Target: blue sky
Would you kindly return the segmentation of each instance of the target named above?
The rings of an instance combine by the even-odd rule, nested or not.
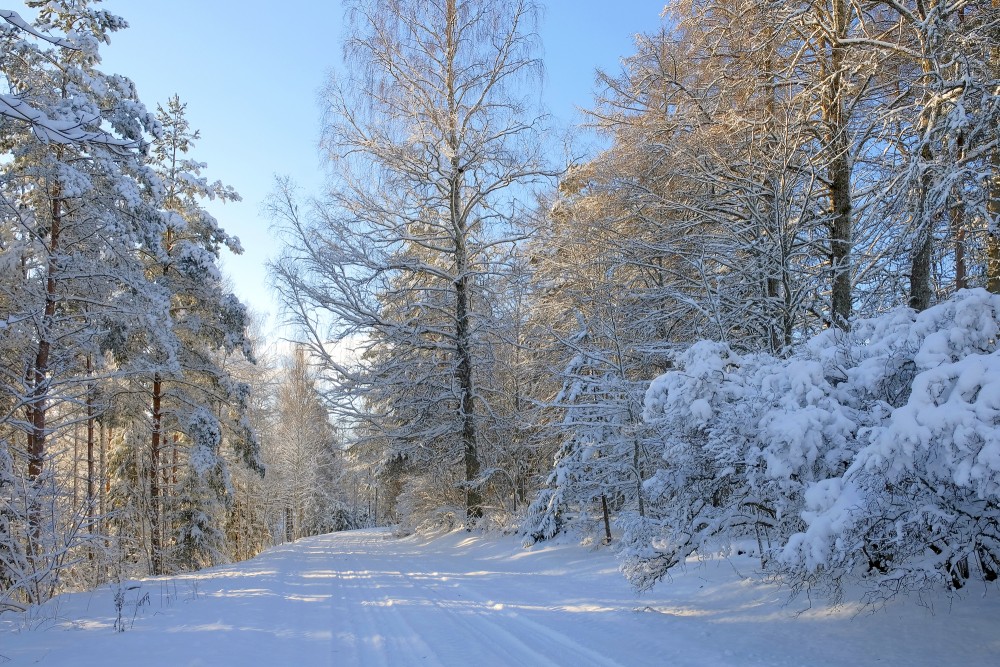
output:
[[[270,328],[275,325],[276,307],[266,285],[265,262],[280,250],[259,210],[276,174],[289,176],[307,192],[319,192],[323,184],[322,166],[316,147],[320,129],[318,94],[329,71],[341,65],[342,3],[332,0],[105,0],[102,7],[127,19],[131,28],[115,35],[103,51],[105,71],[123,74],[135,81],[142,101],[153,110],[176,92],[188,106],[188,119],[203,135],[191,157],[209,165],[203,175],[236,187],[243,202],[207,206],[229,232],[242,238],[245,255],[225,257],[224,268],[233,279],[238,295],[255,310],[268,314]],[[617,71],[621,57],[631,54],[634,34],[658,29],[664,0],[548,0],[540,28],[546,72],[542,99],[555,118],[567,124],[579,120],[574,109],[591,105],[595,68]]]

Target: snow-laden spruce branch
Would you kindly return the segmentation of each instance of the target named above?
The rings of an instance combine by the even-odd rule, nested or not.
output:
[[[68,40],[61,38],[54,37],[46,33],[37,30],[25,21],[17,12],[10,10],[0,9],[0,18],[19,29],[56,46],[69,49],[74,49],[78,48],[75,44]]]
[[[100,117],[88,117],[69,120],[57,120],[49,117],[43,111],[36,109],[26,102],[12,95],[0,95],[0,115],[15,121],[20,121],[30,125],[32,131],[39,140],[45,143],[69,145],[80,144],[96,144],[123,149],[139,147],[139,142],[121,139],[103,130],[90,130],[84,129],[98,121]]]
[[[16,95],[0,94],[0,116],[16,121],[28,124],[36,137],[42,142],[63,145],[86,144],[97,144],[121,150],[138,148],[141,144],[137,141],[122,139],[104,130],[87,128],[100,123],[100,115],[64,119],[52,118],[44,111],[36,108]],[[16,11],[0,9],[0,18],[20,30],[60,48],[75,50],[80,48],[70,40],[57,38],[37,30],[23,20]]]

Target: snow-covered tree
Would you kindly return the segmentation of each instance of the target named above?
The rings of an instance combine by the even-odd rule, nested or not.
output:
[[[217,417],[205,407],[195,407],[185,414],[185,423],[179,425],[189,442],[186,465],[180,474],[170,501],[169,516],[176,531],[169,559],[181,568],[196,569],[210,565],[227,562],[224,528],[225,501],[232,495],[227,466],[221,451],[223,439],[222,427]]]
[[[536,8],[531,1],[453,0],[374,2],[360,1],[348,3],[347,71],[329,84],[324,145],[331,163],[332,185],[324,202],[305,220],[286,196],[275,210],[288,234],[288,250],[273,270],[295,324],[309,337],[313,355],[324,358],[334,406],[357,426],[355,433],[385,453],[384,465],[409,456],[437,487],[433,497],[457,500],[470,521],[483,515],[482,472],[484,417],[491,412],[482,363],[489,358],[490,320],[486,312],[496,272],[504,272],[504,248],[516,243],[517,193],[546,175],[540,154],[539,123],[523,83],[533,80],[539,69],[534,28]],[[332,353],[348,345],[357,348],[355,363],[348,364]],[[457,463],[460,474],[438,474],[439,468],[454,469]],[[435,459],[435,473],[423,461]]]
[[[897,64],[894,70],[908,81],[910,95],[904,104],[898,103],[887,113],[903,131],[898,138],[903,159],[899,202],[908,223],[907,238],[913,239],[910,267],[910,304],[919,310],[927,307],[948,290],[987,285],[996,275],[988,257],[997,250],[991,221],[1000,211],[995,204],[995,138],[1000,106],[995,83],[996,8],[982,3],[904,3],[886,3],[888,15],[901,38],[888,43],[872,40],[873,47],[892,52]]]
[[[618,243],[634,220],[625,209],[616,207],[586,175],[585,169],[571,169],[561,186],[561,194],[549,214],[548,228],[538,233],[529,246],[533,254],[534,286],[532,325],[537,328],[553,394],[534,397],[544,408],[539,414],[540,436],[558,445],[546,490],[533,503],[523,528],[535,539],[550,537],[567,519],[620,510],[643,512],[644,425],[641,416],[642,395],[652,374],[665,360],[664,351],[670,342],[656,340],[669,320],[659,311],[650,308],[650,294],[659,291],[661,274],[655,265],[645,268]]]
[[[350,526],[353,522],[347,511],[340,479],[343,466],[342,453],[326,410],[321,401],[313,372],[308,366],[305,348],[297,346],[279,379],[274,430],[270,435],[272,442],[268,452],[269,470],[274,476],[275,488],[279,491],[286,521],[292,521],[283,532],[295,538],[340,530]]]
[[[86,405],[92,427],[95,381],[113,372],[102,364],[110,330],[124,322],[161,327],[167,316],[162,293],[146,280],[136,250],[157,254],[162,226],[155,210],[156,179],[142,164],[145,133],[158,131],[155,120],[137,99],[130,81],[99,71],[98,46],[125,23],[86,0],[60,2],[28,3],[38,9],[36,32],[60,31],[66,38],[38,42],[4,35],[13,49],[3,57],[3,76],[14,97],[45,116],[37,122],[20,122],[7,116],[0,127],[6,158],[0,166],[0,247],[6,268],[0,286],[5,307],[3,382],[0,389],[10,409],[2,425],[26,479],[26,532],[22,537],[38,577],[50,579],[43,586],[37,578],[28,589],[34,599],[59,577],[54,564],[65,557],[60,526],[70,526],[54,514],[58,492],[51,444],[82,416],[75,406]],[[67,131],[54,138],[45,128],[54,123]]]
[[[636,54],[625,59],[620,74],[600,73],[593,123],[609,137],[611,146],[567,174],[539,244],[537,317],[546,318],[564,353],[561,369],[586,368],[592,386],[566,371],[563,396],[587,396],[588,420],[603,424],[620,411],[627,381],[639,382],[675,363],[693,370],[667,375],[679,403],[656,417],[668,440],[649,447],[651,464],[637,467],[645,508],[618,516],[626,544],[663,544],[662,551],[642,551],[628,567],[639,582],[655,581],[657,567],[736,536],[759,538],[764,558],[775,559],[767,540],[800,529],[803,498],[810,480],[840,474],[858,446],[847,423],[836,417],[840,375],[833,373],[805,397],[781,358],[806,364],[795,372],[816,373],[819,346],[841,344],[835,334],[814,338],[825,327],[849,329],[855,316],[883,313],[907,298],[923,309],[958,284],[986,284],[990,186],[990,114],[997,108],[984,35],[995,28],[984,6],[894,3],[799,2],[764,5],[738,0],[669,3],[669,29],[638,37]],[[573,434],[588,430],[560,417],[549,421],[550,432],[562,445],[549,488],[535,505],[551,509],[535,517],[550,529],[562,498],[587,498],[612,485],[606,476],[618,435],[597,429],[584,447]],[[801,468],[801,453],[773,450],[771,459],[789,458],[791,479],[771,483],[763,472],[773,463],[756,453],[782,441],[780,415],[805,409],[817,434],[842,442],[818,468]],[[628,358],[617,394],[593,363]],[[770,446],[745,431],[771,419]],[[665,449],[681,472],[653,471]],[[724,415],[700,424],[686,404]],[[566,326],[569,312],[581,322],[575,331]]]
[[[43,106],[33,106],[38,101],[26,99],[27,91],[10,86],[7,70],[12,64],[6,63],[0,67],[0,76],[13,94],[0,94],[0,118],[29,126],[36,137],[42,142],[67,145],[100,144],[121,149],[138,148],[138,141],[121,138],[103,129],[92,127],[93,119],[85,116],[55,117]],[[57,47],[79,50],[78,44],[71,39],[57,37],[34,27],[24,20],[15,10],[0,9],[0,20],[6,22],[0,26],[5,55],[9,56],[30,47],[29,42],[32,37]]]
[[[100,71],[99,47],[127,24],[90,0],[27,3],[38,15],[30,27],[13,11],[0,12],[0,74],[6,90],[0,110],[0,312],[0,437],[12,463],[13,481],[5,486],[3,563],[20,569],[3,571],[15,598],[37,602],[67,584],[94,584],[107,571],[161,571],[162,489],[179,482],[179,468],[188,458],[174,454],[169,472],[155,454],[168,440],[175,449],[186,444],[191,415],[204,410],[220,422],[225,445],[251,466],[256,466],[256,439],[241,413],[249,390],[226,374],[222,354],[248,350],[244,333],[245,309],[224,287],[216,265],[220,246],[239,247],[194,202],[199,196],[233,196],[231,190],[205,182],[198,173],[201,166],[181,159],[191,138],[178,101],[158,119],[144,108],[128,78]],[[81,464],[85,466],[85,485],[77,484]],[[162,145],[173,147],[169,160]],[[113,509],[114,522],[102,513]]]
[[[187,122],[184,105],[176,95],[157,111],[163,134],[152,145],[151,163],[163,183],[165,228],[162,255],[151,257],[147,269],[151,280],[170,295],[171,334],[179,341],[175,365],[160,362],[147,380],[150,394],[150,527],[154,572],[162,569],[161,555],[165,539],[161,501],[177,476],[184,455],[176,450],[189,443],[188,458],[199,441],[185,429],[192,415],[206,411],[218,415],[243,463],[260,470],[257,438],[246,417],[248,388],[229,374],[222,361],[222,355],[235,353],[252,360],[250,342],[246,334],[247,310],[227,288],[217,265],[223,247],[237,254],[243,252],[238,239],[226,233],[201,202],[216,199],[223,201],[240,200],[231,187],[207,180],[201,173],[205,166],[187,156],[200,135]],[[204,474],[188,465],[186,480],[203,479]],[[202,449],[219,457],[219,465],[223,465],[219,446]],[[192,517],[190,510],[175,515],[180,520]],[[229,491],[216,483],[213,488],[223,496]],[[197,506],[195,497],[176,501]],[[176,491],[192,491],[191,484],[184,483]],[[187,537],[195,527],[180,527]],[[161,461],[161,455],[169,454],[171,462]],[[186,556],[185,563],[195,562]]]

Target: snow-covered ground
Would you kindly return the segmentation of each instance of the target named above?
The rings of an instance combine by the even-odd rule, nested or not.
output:
[[[0,616],[0,654],[12,665],[90,666],[138,664],[148,667],[191,665],[424,665],[525,666],[656,665],[685,666],[819,665],[1000,666],[1000,590],[967,590],[960,598],[900,599],[875,614],[847,605],[835,609],[801,597],[789,602],[787,590],[750,579],[755,561],[744,557],[689,563],[685,570],[646,594],[636,595],[619,574],[611,553],[569,543],[541,544],[523,550],[514,538],[495,538],[457,532],[441,536],[394,539],[385,531],[363,530],[311,538],[275,548],[250,561],[191,574],[129,582],[122,610],[125,632],[114,631],[117,616],[113,588],[62,596],[27,615]]]

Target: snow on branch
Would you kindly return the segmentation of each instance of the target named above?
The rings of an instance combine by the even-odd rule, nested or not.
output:
[[[139,144],[135,141],[120,139],[105,131],[84,129],[84,125],[98,119],[55,120],[18,97],[10,95],[0,95],[0,116],[28,123],[36,137],[42,142],[66,145],[75,144],[98,144],[119,149],[136,148]],[[23,31],[59,47],[76,50],[76,46],[64,39],[51,36],[37,30],[28,24],[18,13],[11,10],[0,9],[0,19]]]
[[[0,94],[0,116],[29,123],[36,138],[45,143],[66,144],[92,143],[121,148],[130,148],[138,146],[137,142],[117,138],[105,131],[91,131],[83,129],[84,120],[62,121],[51,119],[46,114],[14,96]]]
[[[78,50],[78,48],[70,42],[64,39],[51,36],[41,32],[35,29],[26,22],[23,19],[17,12],[10,10],[0,9],[0,18],[13,25],[17,28],[56,46],[69,49]]]

